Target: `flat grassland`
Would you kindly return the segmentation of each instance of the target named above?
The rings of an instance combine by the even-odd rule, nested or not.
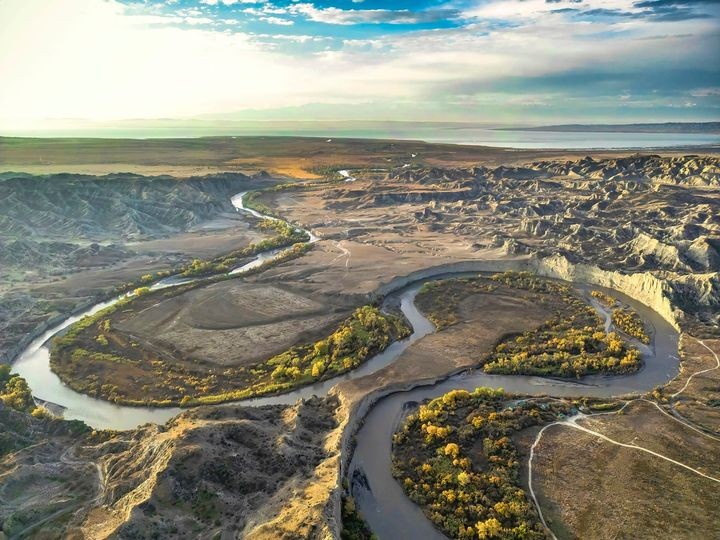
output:
[[[538,159],[584,157],[588,151],[546,150],[524,150],[449,144],[433,144],[420,141],[352,139],[333,138],[329,143],[325,138],[303,137],[207,137],[187,139],[152,139],[16,138],[0,137],[0,169],[43,174],[55,172],[76,172],[90,174],[102,174],[119,171],[146,174],[169,174],[177,176],[205,174],[222,171],[262,171],[295,178],[316,178],[325,174],[328,169],[396,167],[409,163],[414,166],[453,167],[517,163]],[[602,157],[622,155],[617,151],[593,151],[594,156]],[[667,150],[662,155],[680,155],[680,151]],[[718,153],[712,149],[702,149],[702,153]]]
[[[382,313],[374,306],[355,307],[351,298],[333,300],[327,297],[310,296],[276,285],[249,285],[236,278],[210,285],[198,283],[183,285],[171,290],[136,289],[137,294],[80,321],[52,343],[50,365],[65,383],[78,391],[123,404],[161,406],[210,404],[287,391],[299,386],[326,379],[354,368],[389,345],[393,340],[407,335],[410,331],[400,318]]]
[[[716,357],[691,337],[683,335],[683,372],[676,380],[647,399],[631,401],[621,412],[591,416],[578,421],[579,425],[614,441],[564,425],[557,425],[546,430],[535,450],[533,465],[533,484],[545,516],[558,538],[710,538],[720,522],[720,510],[716,502],[720,497],[720,434],[718,430],[716,398],[720,380]],[[526,452],[537,430],[531,430],[523,436]],[[720,340],[706,340],[706,344],[716,351],[720,349]],[[685,385],[692,374],[707,369],[712,370],[695,376]],[[675,415],[673,409],[676,403],[683,416]]]

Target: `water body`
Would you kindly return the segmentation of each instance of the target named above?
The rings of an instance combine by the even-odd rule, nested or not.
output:
[[[65,419],[80,419],[92,427],[100,429],[131,429],[148,422],[163,423],[181,412],[180,408],[163,408],[133,407],[118,405],[79,393],[64,384],[50,368],[50,340],[84,317],[95,314],[99,311],[116,303],[129,295],[121,295],[108,301],[99,303],[84,311],[70,317],[53,327],[31,342],[17,358],[13,365],[13,370],[26,379],[35,397],[63,407]],[[259,266],[276,255],[280,250],[275,249],[258,254],[253,260],[230,271],[229,274],[241,274]],[[191,278],[174,275],[160,280],[151,286],[152,290],[169,288],[196,281],[201,278]],[[258,217],[265,217],[243,205],[243,198],[247,192],[235,195],[231,200],[236,209]],[[317,241],[317,237],[311,235],[311,241]]]
[[[122,406],[76,392],[64,384],[50,368],[50,340],[86,315],[91,315],[115,303],[127,295],[123,295],[108,301],[99,303],[81,313],[71,316],[32,341],[18,357],[13,366],[14,370],[26,379],[36,397],[64,407],[65,418],[82,420],[92,427],[112,429],[130,429],[148,422],[163,423],[183,410],[179,408],[157,408]],[[677,333],[658,315],[641,304],[616,292],[611,292],[636,308],[653,327],[658,326],[662,331],[652,331],[654,351],[643,351],[648,358],[666,357],[668,364],[646,360],[646,366],[640,373],[630,376],[606,378],[599,377],[583,379],[583,394],[588,395],[607,395],[609,391],[620,393],[648,389],[670,380],[677,368]],[[413,324],[414,331],[411,336],[395,343],[356,369],[346,374],[284,394],[241,401],[246,405],[291,404],[299,399],[315,395],[323,395],[339,381],[371,374],[392,362],[412,343],[434,331],[434,327],[414,306],[414,297],[423,282],[419,282],[391,296],[399,297],[402,311]],[[520,378],[535,387],[551,388],[559,392],[578,383],[535,378],[512,377],[508,378],[476,374],[468,378],[456,377],[451,384],[488,385],[523,388]],[[241,274],[272,258],[278,250],[269,250],[243,266],[232,270],[230,274]],[[152,285],[152,289],[168,288],[195,281],[195,279],[171,276]],[[246,191],[231,198],[237,210],[262,218],[267,217],[244,206],[243,201]],[[311,243],[319,238],[307,230]],[[598,307],[598,303],[587,297]]]
[[[658,133],[590,132],[559,132],[494,130],[484,129],[456,129],[431,133],[424,139],[428,142],[439,142],[525,149],[558,149],[581,150],[624,149],[632,150],[686,146],[713,146],[720,145],[720,135],[706,134]]]
[[[93,428],[122,430],[135,428],[146,423],[163,423],[184,410],[177,407],[165,408],[135,407],[115,404],[77,392],[63,383],[50,368],[50,340],[79,320],[114,304],[129,295],[121,295],[110,300],[99,303],[51,328],[30,343],[14,362],[13,370],[26,379],[35,397],[62,407],[66,419],[82,420]],[[392,345],[357,369],[340,376],[281,395],[256,398],[235,402],[247,405],[294,404],[298,399],[310,397],[314,395],[323,396],[340,381],[369,374],[387,365],[396,359],[404,349],[425,334],[416,332],[409,337]],[[275,257],[280,250],[274,249],[261,253],[251,261],[230,271],[229,274],[242,274]],[[401,307],[410,316],[416,318],[421,316],[412,302],[419,286],[404,290],[400,297]],[[153,290],[173,287],[200,279],[175,276],[170,276],[151,285]],[[247,191],[233,197],[232,202],[238,211],[246,212],[258,218],[279,219],[264,215],[244,206],[243,199]],[[309,237],[309,242],[316,242],[319,238],[309,231],[305,231]],[[427,321],[430,327],[425,329],[430,332],[433,326]]]
[[[359,509],[376,535],[381,539],[408,538],[445,538],[424,515],[419,507],[409,500],[391,474],[392,436],[408,411],[424,400],[435,398],[451,390],[460,388],[470,390],[480,386],[502,388],[511,393],[562,397],[579,396],[607,397],[647,391],[670,380],[678,371],[678,333],[671,325],[651,309],[616,291],[608,291],[636,310],[646,323],[651,338],[650,345],[642,347],[644,366],[638,373],[622,376],[590,376],[575,380],[519,376],[490,375],[471,370],[434,384],[388,395],[371,408],[356,436],[357,444],[347,472],[351,492]],[[85,316],[93,314],[120,300],[123,296],[98,304],[84,312],[68,318],[30,343],[14,364],[14,370],[27,380],[35,396],[63,407],[65,418],[82,420],[94,428],[123,430],[147,423],[163,423],[181,412],[181,408],[155,408],[122,406],[81,394],[68,387],[50,370],[49,340]],[[331,388],[342,381],[371,374],[392,363],[413,343],[435,331],[433,324],[416,308],[414,300],[421,286],[429,278],[414,283],[391,295],[386,301],[400,300],[400,309],[412,324],[413,332],[408,338],[396,342],[358,368],[343,375],[284,394],[244,400],[234,403],[254,406],[296,403],[298,399],[326,395]],[[611,329],[610,313],[591,297],[589,285],[575,285],[576,289],[592,304],[605,319],[605,329]],[[240,274],[275,256],[276,249],[262,254],[249,263],[230,272]],[[171,276],[154,284],[153,289],[173,287],[194,279]],[[236,208],[261,218],[266,217],[243,205],[243,193],[232,198]],[[317,241],[317,237],[308,232],[312,242]]]
[[[44,136],[64,136],[142,138],[224,136],[289,136],[330,138],[354,138],[420,140],[429,142],[478,145],[508,148],[537,149],[641,149],[695,146],[720,146],[720,134],[692,133],[562,132],[542,131],[498,130],[487,124],[448,122],[357,122],[302,121],[276,122],[248,121],[222,124],[215,122],[204,125],[200,122],[184,125],[181,121],[169,126],[141,126],[124,128],[110,127],[84,128],[73,130],[43,131]],[[12,133],[7,135],[34,136],[38,134],[31,131]]]

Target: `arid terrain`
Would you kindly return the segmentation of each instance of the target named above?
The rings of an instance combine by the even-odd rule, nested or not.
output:
[[[570,264],[582,263],[610,270],[650,274],[660,280],[677,306],[687,314],[684,322],[698,334],[718,329],[720,249],[720,222],[718,217],[720,168],[717,158],[685,157],[633,156],[620,159],[584,159],[577,161],[533,162],[523,166],[477,167],[469,169],[410,169],[358,175],[358,180],[329,188],[270,192],[264,197],[268,205],[286,208],[285,215],[304,224],[348,250],[349,264],[363,264],[352,259],[355,244],[372,245],[392,254],[393,259],[415,258],[419,255],[454,260],[560,256]]]
[[[128,432],[104,432],[70,436],[48,421],[32,420],[32,436],[25,448],[3,456],[0,462],[0,521],[5,537],[66,538],[185,538],[190,534],[208,537],[241,535],[248,538],[310,537],[328,533],[323,526],[327,494],[322,488],[322,479],[335,473],[332,439],[337,436],[336,399],[315,399],[292,407],[238,408],[204,408],[183,414],[164,426],[147,426]],[[19,419],[6,418],[11,411],[0,409],[6,429]],[[302,503],[301,514],[294,508]]]
[[[99,317],[81,347],[109,366],[69,385],[83,395],[108,399],[114,385],[127,388],[125,403],[141,404],[160,388],[175,406],[192,386],[193,397],[245,387],[245,375],[293,388],[343,375],[319,396],[256,407],[241,403],[191,408],[167,422],[121,431],[88,428],[52,417],[17,381],[0,388],[0,420],[5,431],[0,458],[0,538],[333,538],[341,536],[343,515],[362,524],[363,501],[355,497],[354,457],[391,446],[391,440],[362,442],[363,429],[373,427],[372,412],[404,399],[402,391],[452,386],[452,376],[507,358],[521,368],[496,371],[504,376],[550,375],[569,387],[553,406],[555,386],[538,384],[531,394],[550,396],[541,412],[522,411],[540,420],[508,435],[517,452],[515,497],[538,537],[593,538],[713,537],[719,517],[712,503],[720,475],[717,355],[720,335],[720,163],[716,149],[672,150],[659,155],[612,152],[516,151],[415,142],[261,138],[213,138],[192,140],[110,141],[0,139],[0,170],[25,171],[0,175],[0,355],[7,364],[50,322],[121,290],[135,293],[113,313]],[[591,307],[592,297],[562,281],[615,290],[655,310],[666,327],[681,334],[682,371],[675,379],[636,395],[583,400],[582,382],[571,383],[586,374],[646,373],[642,364],[620,363],[633,347],[646,353],[656,336],[650,324],[649,345],[624,334],[615,341]],[[294,256],[243,275],[202,275],[200,282],[149,292],[169,270],[201,268],[273,236],[261,219],[235,209],[229,197],[255,189],[254,205],[313,235]],[[422,280],[448,278],[452,272],[483,273],[478,283],[420,287]],[[408,340],[398,324],[380,325],[376,314],[415,326]],[[472,466],[484,474],[488,457],[473,445]],[[393,430],[416,402],[388,415]],[[530,449],[536,441],[532,462],[536,509],[528,485]],[[430,519],[445,531],[461,531],[449,521]],[[66,351],[76,367],[85,368],[76,349]],[[373,363],[373,356],[387,348],[387,362]],[[505,398],[493,398],[492,408],[506,410]],[[479,529],[492,534],[496,523],[487,520]],[[47,408],[61,414],[63,403],[49,403]],[[489,276],[509,271],[505,281]]]
[[[249,227],[246,219],[240,219],[228,198],[244,189],[268,184],[271,180],[265,177],[252,178],[241,174],[220,175],[202,178],[145,177],[129,174],[117,174],[99,177],[70,174],[39,176],[3,172],[0,176],[0,348],[0,357],[6,361],[14,357],[19,339],[40,324],[89,302],[125,282],[132,281],[145,274],[171,269],[195,257],[204,258],[241,247],[264,236],[262,232]]]
[[[693,338],[687,337],[683,339],[683,374],[655,396],[629,402],[622,412],[609,412],[581,419],[577,424],[601,435],[584,432],[570,426],[558,425],[548,429],[536,447],[533,479],[541,506],[559,538],[631,538],[665,536],[683,538],[699,538],[716,531],[720,518],[717,507],[712,503],[720,494],[718,479],[720,451],[716,409],[707,405],[716,399],[719,371],[716,357]],[[520,444],[528,448],[538,430],[524,435]],[[713,350],[720,348],[717,340],[705,340],[705,344]],[[683,415],[674,413],[680,403],[683,409]]]

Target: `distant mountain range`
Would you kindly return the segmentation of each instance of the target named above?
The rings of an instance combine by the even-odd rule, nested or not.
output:
[[[720,122],[700,122],[696,123],[684,122],[668,122],[666,123],[645,123],[623,124],[568,124],[518,128],[518,127],[499,128],[499,130],[524,131],[567,132],[592,132],[637,133],[720,133]]]

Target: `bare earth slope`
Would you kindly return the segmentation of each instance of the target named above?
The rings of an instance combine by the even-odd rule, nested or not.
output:
[[[181,179],[166,176],[150,177],[119,173],[101,177],[66,174],[38,176],[16,173],[1,173],[0,178],[0,361],[11,359],[21,336],[49,318],[90,300],[103,290],[137,278],[143,274],[172,267],[194,256],[214,255],[246,245],[259,236],[235,210],[230,202],[231,196],[245,189],[267,183],[270,179],[264,176],[251,177],[238,173]]]
[[[337,455],[328,441],[337,436],[336,399],[314,399],[289,407],[241,408],[237,407],[203,408],[182,414],[164,426],[148,426],[124,433],[100,433],[71,437],[61,431],[42,433],[40,422],[35,421],[35,445],[0,459],[0,529],[11,535],[24,533],[43,538],[187,538],[190,530],[195,537],[216,537],[293,538],[327,534],[322,526],[327,494],[335,478]],[[292,509],[302,500],[302,514]],[[0,409],[3,429],[9,427]]]

